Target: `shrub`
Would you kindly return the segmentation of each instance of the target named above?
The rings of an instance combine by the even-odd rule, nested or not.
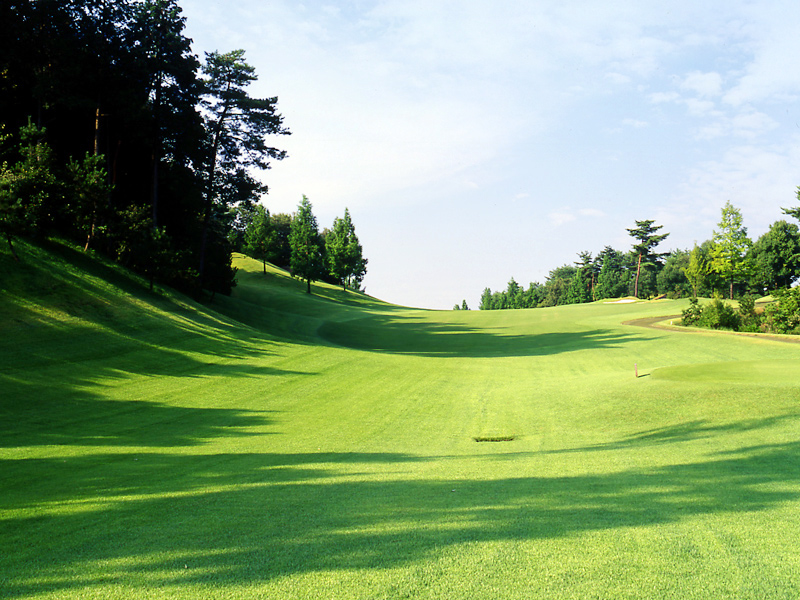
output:
[[[713,329],[727,329],[737,331],[740,325],[740,316],[730,305],[726,303],[719,297],[715,297],[711,302],[702,307],[701,316],[696,325]]]
[[[755,297],[749,294],[742,297],[739,301],[739,307],[738,312],[740,321],[739,331],[756,332],[760,331],[762,322],[762,317],[755,309]]]
[[[772,331],[780,333],[797,333],[800,328],[800,288],[792,288],[778,290],[773,294],[776,298],[776,302],[768,306],[765,311],[767,328]]]
[[[697,325],[702,315],[702,307],[700,306],[697,298],[695,296],[689,300],[689,307],[682,311],[682,324],[686,326]]]

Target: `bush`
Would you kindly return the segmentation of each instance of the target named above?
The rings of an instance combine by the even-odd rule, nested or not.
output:
[[[762,318],[760,314],[755,310],[755,298],[749,294],[742,297],[739,301],[739,308],[738,310],[740,321],[739,331],[753,332],[757,332],[761,330]]]
[[[798,333],[800,329],[800,288],[792,288],[788,289],[777,290],[773,295],[776,297],[776,302],[767,307],[765,311],[766,315],[766,324],[769,330],[779,333]]]
[[[688,308],[682,311],[682,325],[688,326],[697,325],[702,315],[702,307],[698,304],[698,299],[695,297],[690,299],[690,303]]]
[[[701,315],[697,323],[698,326],[714,329],[725,329],[738,331],[741,323],[740,315],[730,305],[726,303],[719,297],[715,297],[710,303],[702,307]]]

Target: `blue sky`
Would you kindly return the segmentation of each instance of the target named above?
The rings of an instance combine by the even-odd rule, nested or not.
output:
[[[290,155],[262,175],[271,190],[262,201],[272,213],[293,212],[305,193],[312,203],[321,228],[327,226],[348,207],[368,260],[367,293],[407,306],[448,309],[465,299],[475,309],[483,288],[504,289],[512,276],[522,285],[544,280],[550,269],[575,261],[580,251],[600,252],[605,245],[628,251],[635,220],[654,219],[670,236],[660,249],[688,248],[711,237],[726,200],[740,209],[753,240],[782,216],[781,207],[797,206],[796,189],[800,182],[800,6],[796,1],[585,1],[361,0],[330,2],[282,0],[180,0],[196,53],[242,49],[260,77],[250,90],[254,97],[276,96],[291,135],[273,141]]]

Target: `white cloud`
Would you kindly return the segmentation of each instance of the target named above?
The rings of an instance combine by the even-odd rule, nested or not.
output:
[[[681,88],[695,93],[699,96],[705,98],[717,96],[721,93],[722,87],[722,76],[718,73],[714,72],[704,73],[697,71],[688,74],[681,84]]]
[[[742,145],[731,148],[718,160],[707,161],[690,169],[677,194],[670,203],[671,209],[667,210],[671,221],[680,223],[683,231],[696,231],[695,239],[707,239],[720,217],[720,209],[727,200],[742,211],[745,224],[750,229],[751,237],[761,235],[773,221],[782,218],[780,206],[792,206],[796,204],[795,191],[800,179],[800,136],[784,146],[775,148],[764,148],[752,145]]]
[[[637,128],[637,129],[646,127],[650,124],[648,122],[636,119],[627,118],[622,121],[623,125],[630,127]]]
[[[800,56],[800,38],[797,34],[797,25],[800,21],[800,3],[788,1],[782,1],[771,3],[753,3],[747,10],[747,17],[750,22],[748,28],[750,39],[747,47],[751,53],[749,62],[745,65],[740,78],[725,96],[725,101],[734,106],[741,106],[749,103],[765,101],[795,101],[800,94],[800,71],[794,65],[797,56]]]

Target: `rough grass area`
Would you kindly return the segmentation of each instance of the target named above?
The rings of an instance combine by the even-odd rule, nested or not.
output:
[[[207,307],[167,291],[150,294],[144,282],[61,244],[42,249],[21,243],[21,266],[0,251],[0,595],[5,598],[577,598],[797,598],[800,586],[800,345],[755,337],[636,327],[622,322],[681,313],[682,301],[593,305],[497,312],[411,310],[319,284],[313,296],[276,268],[263,276],[260,263],[238,257],[240,287]]]

